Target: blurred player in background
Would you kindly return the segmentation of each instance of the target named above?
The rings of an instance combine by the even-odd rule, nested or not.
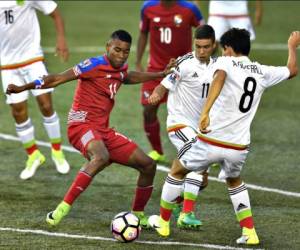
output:
[[[198,136],[198,123],[201,111],[207,96],[209,90],[210,84],[206,76],[207,69],[212,66],[216,59],[212,59],[211,56],[215,48],[215,34],[213,28],[207,24],[196,28],[194,35],[194,51],[178,58],[176,70],[170,75],[163,79],[161,83],[155,88],[149,99],[149,104],[157,104],[164,96],[168,91],[168,99],[167,104],[168,110],[167,127],[169,138],[172,143],[176,148],[179,156],[188,150],[194,150],[191,146]],[[194,210],[195,202],[197,198],[199,190],[203,190],[207,184],[207,172],[201,173],[190,172],[183,181],[176,182],[173,180],[169,182],[167,177],[165,189],[180,188],[183,194],[178,197],[173,197],[172,203],[166,202],[162,196],[161,202],[161,212],[162,218],[166,221],[170,219],[172,209],[177,221],[177,226],[181,228],[196,228],[202,225],[201,221],[195,217]],[[178,205],[184,198],[182,211]]]
[[[185,175],[191,171],[200,170],[206,170],[212,162],[219,162],[225,173],[230,198],[238,221],[242,230],[242,236],[235,241],[239,244],[255,245],[260,243],[255,230],[248,191],[240,176],[241,171],[248,155],[250,140],[250,127],[264,90],[282,81],[296,76],[298,72],[297,59],[297,48],[300,44],[300,31],[292,32],[288,40],[288,53],[287,66],[279,67],[262,65],[256,62],[252,62],[248,57],[250,50],[250,33],[244,29],[233,28],[223,34],[220,41],[224,57],[220,57],[211,69],[211,74],[213,78],[207,99],[201,112],[199,128],[202,133],[196,141],[191,145],[198,154],[194,154],[189,150],[180,155],[171,170],[165,182],[161,196],[166,202],[171,203],[173,198],[180,194],[180,190],[165,188],[170,183],[176,184],[184,179]],[[160,235],[166,236],[170,235],[169,221],[164,219],[162,212],[160,216],[154,215],[149,218],[149,222]]]
[[[69,212],[73,203],[77,198],[90,184],[94,176],[113,162],[134,168],[139,171],[135,196],[132,206],[132,211],[140,218],[140,222],[143,227],[148,227],[148,217],[144,215],[144,208],[150,198],[153,188],[153,180],[155,175],[156,167],[155,162],[140,149],[133,141],[109,127],[109,118],[115,102],[114,98],[122,83],[138,83],[159,78],[165,77],[169,70],[161,72],[128,72],[128,66],[126,62],[129,55],[132,40],[130,34],[123,30],[118,30],[113,32],[107,44],[105,55],[88,59],[62,73],[43,77],[23,86],[9,85],[7,92],[9,94],[31,89],[42,88],[51,88],[72,80],[78,79],[78,83],[75,94],[73,104],[68,116],[68,137],[71,144],[82,153],[82,154],[88,161],[79,172],[65,196],[62,202],[58,205],[56,209],[48,214],[46,221],[51,225],[57,225]],[[171,64],[167,68],[171,68]]]
[[[57,35],[56,52],[64,61],[68,59],[68,49],[66,44],[63,20],[58,10],[56,2],[51,1],[0,1],[1,22],[0,25],[0,47],[1,73],[4,92],[6,91],[8,84],[13,83],[19,86],[38,78],[48,74],[43,62],[44,58],[40,43],[40,28],[36,13],[36,10],[40,10],[43,14],[48,15],[53,19]],[[20,178],[25,180],[31,178],[35,173],[38,167],[45,162],[45,158],[38,149],[35,141],[33,125],[28,115],[27,101],[29,94],[29,90],[21,93],[6,96],[6,102],[10,105],[12,114],[15,120],[16,131],[28,155],[25,169],[20,173]],[[56,166],[57,171],[62,174],[68,173],[70,168],[61,149],[61,139],[59,119],[57,113],[53,110],[51,95],[52,89],[44,90],[35,89],[31,93],[35,96],[43,117],[43,123],[50,140],[52,147],[52,159]]]
[[[136,66],[136,70],[143,71],[142,63],[142,59],[147,43],[149,33],[150,35],[149,57],[148,62],[147,71],[156,72],[163,70],[171,58],[176,58],[185,54],[192,50],[192,28],[205,23],[201,13],[195,4],[185,1],[145,1],[142,7],[141,12],[140,30],[137,47]],[[166,163],[167,161],[163,151],[160,135],[160,124],[157,115],[158,109],[160,104],[166,102],[166,94],[157,105],[150,105],[147,100],[156,86],[160,83],[161,79],[144,82],[141,89],[141,102],[143,106],[144,129],[153,150],[148,155],[157,162]]]
[[[250,39],[253,40],[255,39],[255,32],[252,23],[251,18],[249,15],[248,4],[248,0],[231,1],[227,1],[211,0],[209,2],[209,7],[208,12],[209,10],[208,24],[214,28],[216,36],[216,41],[219,42],[222,34],[231,28],[236,28],[245,29],[250,32]],[[263,8],[261,0],[255,0],[255,6],[254,25],[258,26],[262,23]],[[199,5],[200,1],[196,1]]]
[[[248,0],[230,1],[224,1],[210,0],[209,5],[209,11],[208,24],[214,28],[216,35],[216,39],[219,43],[221,35],[231,28],[236,28],[245,29],[250,32],[250,39],[253,40],[255,39],[255,34],[249,14],[248,5]],[[261,0],[255,0],[255,10],[254,25],[260,25],[262,20],[262,5]]]

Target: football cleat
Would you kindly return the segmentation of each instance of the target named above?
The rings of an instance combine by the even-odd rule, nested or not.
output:
[[[174,209],[173,207],[172,213],[174,217],[175,221],[177,221],[180,215],[182,209],[182,205],[181,204],[177,204],[177,203],[174,205]]]
[[[55,210],[48,213],[46,219],[46,221],[49,225],[54,226],[58,225],[62,219],[64,217],[68,214],[71,208],[71,205],[67,204],[66,202],[62,201],[56,208]]]
[[[179,217],[177,221],[177,227],[185,229],[198,229],[199,227],[203,225],[203,224],[200,220],[196,218],[194,212],[186,213],[181,212]]]
[[[153,216],[150,216],[148,221],[149,221],[150,226],[155,229],[160,236],[167,237],[170,235],[170,222],[168,221],[163,220],[160,216],[156,215],[151,215]]]
[[[148,220],[149,220],[149,217],[145,215],[143,211],[132,211],[132,213],[138,217],[140,221],[140,226],[144,229],[149,229],[150,227]]]
[[[243,227],[242,230],[242,236],[236,240],[236,243],[239,244],[251,245],[255,245],[259,244],[259,239],[256,233],[255,228],[249,229],[245,227]]]
[[[33,177],[35,173],[39,166],[43,164],[45,161],[45,157],[41,153],[39,150],[35,150],[31,155],[29,155],[27,160],[25,169],[21,172],[20,177],[23,180],[29,179],[29,178]]]
[[[64,155],[62,151],[60,150],[56,150],[52,149],[52,160],[54,161],[56,168],[57,171],[62,174],[66,174],[70,171],[70,167],[67,161],[66,160]]]
[[[167,156],[159,154],[156,150],[155,150],[151,151],[148,154],[148,156],[154,160],[156,162],[161,164],[168,165],[169,163],[169,162],[166,157]]]

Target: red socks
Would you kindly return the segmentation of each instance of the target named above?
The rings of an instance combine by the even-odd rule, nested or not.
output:
[[[169,221],[171,217],[173,209],[168,209],[161,206],[160,207],[160,214],[161,218],[165,221]]]
[[[252,229],[254,226],[253,217],[251,216],[249,217],[248,217],[244,219],[239,222],[240,223],[240,227],[242,228],[245,227],[249,229]]]
[[[66,194],[64,198],[64,201],[70,205],[72,205],[76,198],[88,187],[92,180],[92,177],[86,173],[82,171],[80,171],[77,175],[71,186]]]
[[[26,151],[28,155],[31,155],[34,151],[38,149],[36,144],[34,144],[28,148],[26,148]]]
[[[52,143],[51,146],[52,144],[52,149],[57,150],[55,151],[60,151],[61,149],[61,144],[59,143]]]
[[[154,121],[156,122],[150,123],[146,123],[144,120],[144,129],[148,138],[149,141],[153,149],[156,150],[159,154],[163,154],[163,153],[160,136],[160,124],[158,120]]]
[[[144,211],[144,209],[147,203],[151,196],[153,190],[153,186],[150,186],[146,187],[137,187],[135,193],[135,197],[132,206],[132,211]]]
[[[185,199],[183,203],[183,210],[181,210],[185,213],[189,213],[194,211],[195,200],[193,200]]]

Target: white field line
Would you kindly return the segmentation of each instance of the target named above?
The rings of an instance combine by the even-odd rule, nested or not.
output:
[[[0,231],[4,231],[22,233],[27,233],[39,235],[43,235],[55,237],[60,237],[78,239],[96,240],[105,241],[110,241],[115,242],[116,240],[109,238],[97,236],[79,235],[75,234],[61,233],[50,232],[42,230],[21,229],[0,227]],[[154,245],[167,245],[182,246],[201,247],[209,249],[216,249],[237,250],[260,250],[262,249],[246,248],[238,248],[229,246],[225,246],[210,244],[201,244],[185,242],[181,242],[161,241],[140,241],[138,240],[134,242],[136,243]]]
[[[271,188],[265,187],[260,186],[252,184],[247,184],[247,187],[251,189],[262,191],[270,192],[280,194],[287,196],[296,197],[300,198],[300,193],[295,192],[291,192],[278,189]],[[3,140],[20,141],[18,137],[12,135],[0,133],[0,138],[5,139]],[[72,147],[64,145],[62,145],[62,147],[65,151],[79,153],[77,150]],[[170,169],[169,168],[162,165],[157,165],[157,169],[163,172],[169,172]],[[51,146],[51,144],[46,142],[40,141],[36,140],[37,145],[48,147],[50,148]],[[225,182],[215,177],[209,177],[209,180],[220,182],[224,182],[223,183]]]
[[[76,47],[69,47],[70,53],[98,53],[106,51],[104,46],[74,46]],[[251,49],[256,50],[287,50],[287,44],[282,43],[268,44],[257,43],[253,43]],[[55,51],[55,47],[43,47],[43,51],[46,53],[54,53]],[[132,52],[136,52],[136,46],[132,45],[131,50]]]

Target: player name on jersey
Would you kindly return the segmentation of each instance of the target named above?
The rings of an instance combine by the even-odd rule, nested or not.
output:
[[[264,74],[262,73],[261,69],[258,68],[257,65],[253,64],[248,64],[246,65],[239,61],[237,62],[233,60],[232,61],[234,67],[238,67],[244,69],[250,70],[252,74],[253,73],[257,74],[262,75]]]

